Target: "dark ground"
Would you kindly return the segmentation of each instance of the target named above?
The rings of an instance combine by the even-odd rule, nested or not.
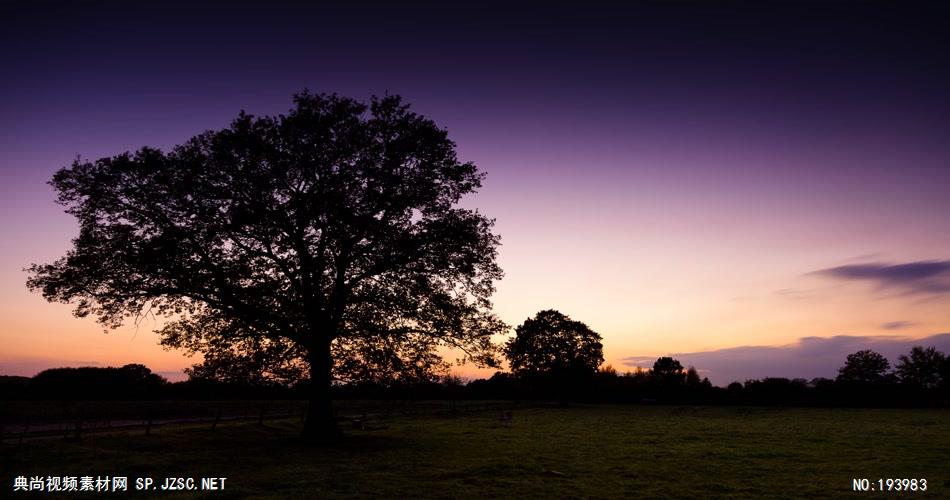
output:
[[[396,498],[544,497],[755,498],[896,498],[949,498],[950,490],[950,413],[944,410],[818,409],[727,407],[581,406],[573,407],[518,407],[504,420],[500,408],[465,411],[428,411],[413,415],[398,412],[370,418],[362,431],[347,423],[346,440],[338,446],[314,449],[298,443],[299,417],[268,420],[262,427],[254,419],[221,423],[214,432],[207,423],[162,426],[145,435],[141,429],[83,436],[78,440],[58,437],[17,441],[8,433],[2,448],[3,491],[0,497],[10,496],[15,476],[128,476],[131,490],[136,477],[153,477],[159,484],[167,477],[227,477],[224,491],[164,493],[175,498],[280,498],[365,497]],[[874,486],[878,478],[927,479],[927,491],[911,493],[852,493],[853,478],[869,478]],[[71,492],[67,498],[90,496]],[[130,497],[133,492],[105,497]]]

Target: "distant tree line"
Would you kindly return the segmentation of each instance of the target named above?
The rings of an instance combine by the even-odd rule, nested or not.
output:
[[[550,401],[565,404],[572,402],[599,403],[844,406],[950,406],[950,358],[933,347],[915,346],[892,367],[884,355],[867,349],[848,355],[836,378],[792,379],[771,377],[732,383],[725,387],[716,387],[693,367],[685,367],[673,357],[659,357],[650,368],[621,373],[603,361],[601,336],[584,324],[554,310],[545,310],[521,324],[503,349],[511,370],[468,382],[447,373],[430,373],[417,376],[376,376],[338,382],[332,388],[334,399],[508,399]],[[0,399],[184,399],[305,399],[310,392],[309,380],[286,383],[230,373],[225,377],[192,370],[187,381],[170,382],[137,363],[117,368],[58,368],[46,370],[31,378],[0,376]]]
[[[104,367],[54,368],[45,370],[32,377],[0,376],[0,399],[28,400],[165,400],[264,399],[299,397],[291,387],[274,384],[265,385],[227,382],[209,379],[193,378],[185,381],[171,382],[140,364],[130,364],[120,367]]]

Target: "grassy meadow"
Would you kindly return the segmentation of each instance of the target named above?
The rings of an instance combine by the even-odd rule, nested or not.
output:
[[[114,475],[130,477],[151,477],[161,484],[165,477],[227,477],[224,492],[148,493],[148,497],[201,498],[320,498],[324,497],[439,498],[501,497],[698,498],[950,498],[950,412],[937,410],[752,408],[744,407],[582,406],[515,408],[510,421],[503,421],[496,410],[453,415],[395,416],[373,420],[366,430],[347,429],[344,443],[328,448],[311,448],[298,443],[299,417],[268,421],[264,427],[248,421],[222,423],[214,432],[206,425],[180,425],[157,428],[147,436],[140,431],[85,435],[79,441],[54,438],[4,442],[0,461],[5,483],[0,497],[10,496],[13,477],[20,475]],[[926,478],[929,486],[925,493],[852,493],[852,478]],[[73,493],[62,495],[69,498],[94,496]],[[132,497],[131,492],[109,496]]]

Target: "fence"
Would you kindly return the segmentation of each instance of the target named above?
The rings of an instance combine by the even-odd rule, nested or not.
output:
[[[306,416],[307,406],[306,401],[279,401],[6,401],[7,409],[0,420],[0,442],[22,444],[26,440],[46,438],[81,439],[84,435],[117,432],[142,432],[148,436],[162,427],[175,426],[205,427],[213,431],[223,422],[256,421],[260,426],[269,421],[297,419],[302,422]],[[442,417],[483,412],[509,412],[516,404],[510,401],[415,401],[393,400],[388,401],[340,400],[333,404],[338,421],[349,421],[361,429],[372,429],[366,423],[398,417]]]

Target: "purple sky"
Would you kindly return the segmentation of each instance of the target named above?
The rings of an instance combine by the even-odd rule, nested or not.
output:
[[[805,337],[896,335],[882,324],[904,322],[899,334],[919,339],[950,330],[945,275],[888,285],[886,270],[950,260],[947,215],[950,211],[950,36],[948,6],[889,2],[732,2],[648,2],[621,7],[585,2],[583,8],[478,3],[476,7],[432,3],[398,8],[381,3],[346,7],[304,7],[288,2],[247,3],[105,2],[12,2],[0,4],[0,229],[0,338],[10,350],[0,354],[0,371],[28,372],[53,363],[150,361],[160,370],[177,370],[188,362],[159,350],[148,332],[124,331],[106,341],[92,321],[71,319],[68,307],[48,304],[25,291],[23,267],[62,256],[77,228],[62,212],[45,182],[77,155],[92,159],[147,145],[167,148],[203,130],[225,126],[241,109],[260,115],[288,110],[292,94],[304,88],[367,99],[371,94],[397,93],[450,132],[462,157],[489,173],[483,191],[465,202],[498,219],[506,277],[495,301],[502,318],[515,325],[538,310],[555,307],[604,334],[608,360],[619,366],[628,358],[749,346],[788,346]],[[803,378],[828,373],[802,363]]]

